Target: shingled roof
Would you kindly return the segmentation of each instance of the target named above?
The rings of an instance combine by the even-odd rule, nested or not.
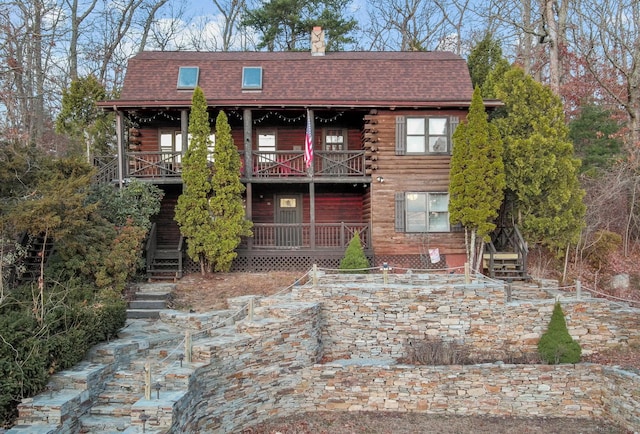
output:
[[[101,103],[102,106],[124,108],[149,107],[190,107],[192,90],[177,90],[178,71],[181,66],[199,66],[199,84],[211,106],[258,107],[441,107],[469,106],[473,91],[466,61],[451,52],[332,52],[318,57],[306,52],[144,52],[130,58],[120,99]],[[243,67],[262,67],[263,83],[261,90],[243,90],[241,84]]]

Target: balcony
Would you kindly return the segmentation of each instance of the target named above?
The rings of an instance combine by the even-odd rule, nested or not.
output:
[[[347,177],[352,178],[367,176],[365,153],[364,149],[356,151],[315,151],[312,167],[306,169],[303,151],[253,151],[249,162],[250,172],[245,171],[244,151],[239,152],[242,163],[241,176],[248,179],[268,179],[306,177],[333,178]],[[163,182],[181,182],[181,164],[183,156],[180,152],[127,152],[123,178],[132,178],[147,179]],[[113,157],[94,157],[94,164],[99,170],[97,177],[100,182],[111,182],[118,179],[117,172],[117,158]]]

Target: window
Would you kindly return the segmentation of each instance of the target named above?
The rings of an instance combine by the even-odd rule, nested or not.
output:
[[[165,131],[160,131],[160,148],[163,160],[168,158],[178,163],[181,163],[182,149],[182,135],[180,131]],[[210,163],[214,161],[214,156],[213,156],[215,145],[215,134],[211,134],[209,137],[209,142],[208,146],[207,159]],[[191,143],[191,134],[188,138],[188,143]]]
[[[260,152],[258,160],[261,163],[276,163],[276,135],[274,131],[262,131],[258,133],[258,151]],[[274,152],[272,153],[268,153],[266,152]]]
[[[450,232],[448,209],[448,205],[449,197],[448,193],[403,192],[396,194],[396,218],[395,227],[397,232]]]
[[[262,67],[243,67],[242,85],[242,89],[258,89],[256,90],[262,89]]]
[[[340,129],[324,129],[324,150],[331,151],[339,151],[346,150],[347,146],[347,141],[346,130]]]
[[[179,89],[194,89],[198,85],[199,71],[199,67],[188,66],[190,67],[180,67],[178,76],[177,87]]]
[[[412,117],[398,116],[396,119],[396,155],[417,154],[449,154],[451,151],[451,138],[453,133],[459,122],[457,117]]]

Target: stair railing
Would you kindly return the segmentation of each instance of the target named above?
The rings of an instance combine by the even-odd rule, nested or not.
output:
[[[184,237],[181,235],[179,240],[178,247],[178,278],[182,278],[183,274],[183,255],[184,241],[185,241]]]
[[[146,258],[146,267],[148,274],[151,270],[155,257],[156,250],[157,246],[157,242],[156,238],[157,230],[156,223],[153,223],[149,232],[145,248]]]
[[[524,278],[528,276],[527,268],[528,246],[517,226],[514,225],[513,230],[513,243],[515,247],[522,265],[522,272]]]
[[[485,244],[489,254],[489,261],[487,265],[487,268],[489,272],[489,276],[492,278],[495,278],[495,255],[497,252],[496,248],[492,241],[489,241],[489,242]]]

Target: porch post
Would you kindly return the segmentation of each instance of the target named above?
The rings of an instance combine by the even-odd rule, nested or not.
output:
[[[252,126],[252,111],[249,109],[244,109],[243,113],[244,129],[244,157],[245,177],[249,178],[253,177],[252,150],[253,149],[252,140],[252,135],[253,131]]]
[[[244,131],[243,135],[244,141],[243,145],[244,153],[244,176],[249,180],[246,184],[246,206],[245,215],[248,220],[252,221],[252,208],[253,196],[251,180],[253,176],[252,151],[252,111],[249,109],[244,109],[243,113]],[[249,250],[252,250],[254,242],[254,237],[247,237],[247,246]]]
[[[315,185],[313,181],[309,182],[310,208],[310,246],[311,250],[315,253],[316,243],[316,229],[315,225],[316,221],[315,216]]]
[[[114,109],[116,116],[116,128],[117,148],[118,152],[117,156],[118,172],[118,185],[121,190],[123,188],[125,175],[124,173],[125,167],[127,167],[125,163],[126,159],[126,152],[125,145],[123,139],[124,134],[123,127],[124,123],[122,117],[123,115],[121,111],[116,110],[114,105]]]
[[[181,109],[181,132],[182,155],[183,157],[188,147],[188,130],[189,118],[187,109]]]

